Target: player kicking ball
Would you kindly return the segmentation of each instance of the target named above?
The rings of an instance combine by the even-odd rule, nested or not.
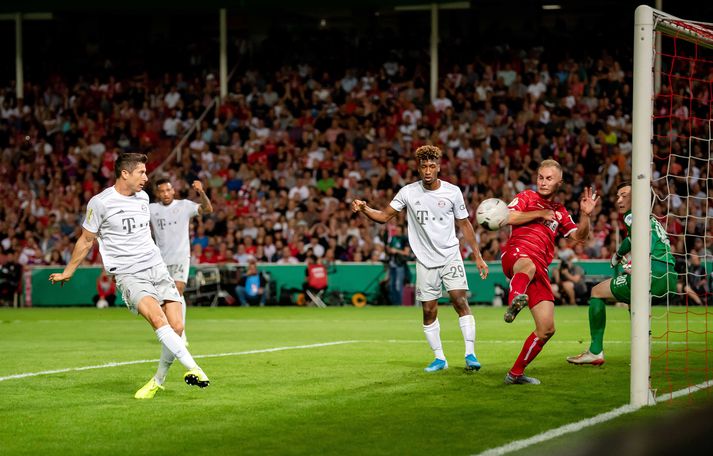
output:
[[[386,223],[406,207],[407,212],[409,244],[417,259],[416,272],[416,298],[422,302],[424,334],[436,358],[425,368],[425,372],[436,372],[447,368],[448,364],[441,343],[438,315],[438,300],[442,295],[442,286],[449,292],[451,302],[459,317],[459,323],[465,342],[465,370],[476,371],[482,367],[474,352],[476,325],[466,297],[468,285],[455,228],[456,224],[474,253],[476,265],[482,278],[487,277],[488,267],[480,254],[461,190],[456,186],[438,179],[440,168],[441,150],[435,146],[427,145],[417,148],[415,155],[420,180],[403,187],[384,210],[373,209],[362,200],[353,200],[352,205],[353,212],[361,212],[376,223]]]
[[[617,188],[617,198],[616,203],[618,211],[622,214],[627,234],[616,253],[612,256],[611,267],[615,269],[616,276],[597,284],[592,290],[589,302],[589,319],[591,342],[588,350],[576,356],[566,357],[569,363],[579,365],[602,365],[605,361],[603,349],[603,342],[606,323],[606,301],[631,302],[631,280],[630,269],[621,267],[621,262],[625,255],[631,251],[631,240],[630,236],[632,219],[631,208],[631,192],[632,188],[630,182],[622,182]],[[654,217],[650,215],[651,247],[651,296],[664,296],[668,293],[675,293],[678,276],[674,269],[675,259],[671,253],[669,239],[665,230]]]
[[[63,284],[71,279],[77,268],[92,248],[94,241],[98,240],[104,267],[107,273],[114,276],[127,307],[134,313],[143,316],[154,330],[163,350],[161,358],[178,359],[188,371],[184,375],[185,383],[203,388],[210,384],[209,378],[197,364],[181,339],[183,324],[180,296],[157,247],[151,236],[150,226],[149,199],[143,188],[148,179],[146,173],[146,155],[137,153],[125,153],[118,156],[115,162],[115,185],[92,197],[88,203],[81,234],[74,247],[70,261],[61,273],[54,273],[49,276],[50,282]],[[163,366],[160,362],[157,375],[134,395],[139,399],[151,399],[162,386],[170,364]]]
[[[562,168],[555,160],[544,160],[537,170],[537,191],[526,190],[518,194],[509,205],[510,212],[508,222],[512,227],[512,232],[502,255],[503,272],[510,280],[509,305],[504,317],[505,322],[511,323],[522,309],[529,307],[535,323],[535,329],[527,338],[519,355],[503,381],[507,384],[541,384],[538,379],[524,375],[525,368],[532,362],[555,333],[554,312],[554,298],[549,279],[548,268],[554,256],[555,238],[559,235],[581,242],[588,238],[590,230],[590,217],[596,205],[596,197],[592,188],[585,188],[581,195],[579,224],[575,224],[565,207],[553,199],[562,183]]]

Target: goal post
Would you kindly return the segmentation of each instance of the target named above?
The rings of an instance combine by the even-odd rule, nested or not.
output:
[[[713,142],[713,25],[695,21],[681,19],[642,4],[635,12],[634,55],[633,65],[632,156],[631,172],[632,192],[631,275],[631,363],[630,404],[634,406],[654,405],[656,389],[652,384],[652,344],[657,335],[652,333],[651,258],[651,213],[665,219],[666,229],[672,238],[671,254],[685,267],[685,275],[679,278],[679,284],[685,290],[691,279],[688,263],[692,256],[700,258],[701,252],[710,252],[708,241],[713,235],[708,219],[713,211],[711,200],[713,193],[713,154],[710,147]],[[685,292],[666,296],[665,328],[656,342],[666,346],[661,377],[674,386],[673,379],[684,381],[689,390],[694,390],[701,379],[709,384],[712,373],[709,358],[712,322],[707,304],[711,289],[707,289],[703,302],[689,308],[689,298]],[[660,86],[653,84],[666,76],[660,87],[667,86],[666,93],[659,93]],[[679,329],[671,315],[678,315],[684,323]],[[675,233],[669,228],[669,218],[680,227]],[[664,165],[665,171],[655,175],[657,162]],[[699,237],[703,247],[690,248]],[[665,195],[656,195],[655,190],[666,187]],[[681,353],[684,361],[675,361],[672,356]],[[710,273],[710,262],[706,261],[706,281]],[[678,198],[678,207],[672,210],[672,201]],[[668,60],[662,64],[656,64],[663,55]],[[692,180],[696,168],[697,189]],[[666,210],[664,214],[655,212],[653,208]],[[662,38],[668,40],[668,44],[662,44]],[[691,223],[695,229],[689,232]]]
[[[652,141],[653,91],[652,64],[654,60],[654,10],[650,7],[642,5],[635,10],[634,57],[633,68],[632,153],[632,209],[631,256],[632,266],[631,311],[631,359],[630,404],[634,406],[642,406],[649,403],[650,315],[650,229],[651,185]]]

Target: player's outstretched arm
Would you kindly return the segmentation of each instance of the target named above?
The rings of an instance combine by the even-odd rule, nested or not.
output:
[[[62,273],[54,273],[49,275],[49,281],[53,284],[59,282],[63,285],[63,283],[69,281],[75,272],[77,268],[86,257],[90,251],[96,238],[96,234],[88,231],[84,228],[82,228],[82,233],[74,247],[70,261],[64,269]]]
[[[556,220],[554,211],[546,209],[541,210],[531,211],[527,212],[510,210],[507,224],[516,226],[526,224],[535,220],[542,219],[550,221]]]
[[[370,219],[378,223],[385,223],[392,219],[398,213],[392,206],[388,206],[383,210],[374,209],[368,206],[365,201],[359,200],[354,200],[352,203],[352,212],[360,212],[366,215]]]
[[[203,188],[202,183],[197,180],[192,183],[192,188],[197,191],[199,195],[201,200],[199,210],[199,214],[201,215],[205,214],[209,214],[213,212],[213,208],[211,203],[206,193]]]
[[[489,270],[487,263],[483,259],[476,239],[474,230],[470,221],[466,218],[462,219],[456,219],[456,223],[463,234],[465,240],[471,248],[473,250],[474,260],[479,271],[481,279],[485,279],[487,277]]]
[[[580,198],[580,218],[577,229],[572,235],[571,238],[576,241],[581,242],[587,240],[589,236],[591,224],[591,216],[597,204],[597,195],[593,188],[589,187],[585,187]]]

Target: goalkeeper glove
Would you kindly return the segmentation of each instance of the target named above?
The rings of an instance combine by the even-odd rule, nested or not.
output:
[[[622,256],[615,252],[612,257],[610,261],[610,265],[612,268],[616,268],[617,265],[620,264],[621,260],[622,260]]]

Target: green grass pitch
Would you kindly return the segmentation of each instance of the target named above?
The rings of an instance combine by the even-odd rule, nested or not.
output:
[[[450,369],[429,375],[422,370],[433,358],[422,332],[420,309],[404,307],[328,308],[190,308],[186,327],[191,351],[213,382],[203,390],[182,383],[183,366],[175,362],[165,386],[152,401],[136,401],[132,394],[154,374],[161,347],[146,322],[123,309],[0,309],[0,454],[89,454],[301,454],[378,455],[382,454],[471,455],[612,410],[629,402],[629,313],[609,305],[605,344],[606,364],[601,367],[569,366],[564,358],[588,348],[587,308],[556,308],[557,334],[526,372],[542,380],[542,385],[504,386],[503,379],[533,327],[531,315],[525,310],[511,326],[502,321],[503,309],[473,306],[477,324],[476,353],[484,367],[477,373],[463,372],[463,341],[453,309],[440,307],[441,334]],[[660,381],[662,390],[673,390],[708,379],[710,362],[697,354],[707,352],[709,341],[708,330],[689,332],[686,346],[677,332],[652,344],[652,349],[695,347],[703,351],[673,352],[654,362],[654,381]],[[654,335],[682,327],[704,329],[709,315],[661,317],[664,308],[655,308]],[[623,425],[641,416],[689,406],[693,399],[684,398],[619,419],[607,426]],[[573,444],[576,436],[559,439],[559,446]],[[23,377],[7,377],[45,371],[59,372]],[[68,370],[89,366],[103,366],[84,370]]]

